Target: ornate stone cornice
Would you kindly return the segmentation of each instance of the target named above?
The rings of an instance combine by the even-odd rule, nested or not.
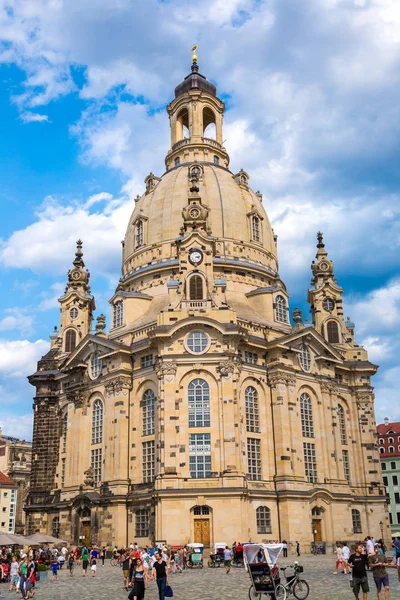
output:
[[[294,374],[281,371],[274,371],[268,373],[268,380],[271,387],[276,390],[278,389],[283,391],[283,389],[287,386],[292,389],[295,388],[296,382],[296,378]]]
[[[217,367],[217,371],[219,372],[221,376],[226,378],[231,377],[236,369],[240,374],[242,367],[241,360],[236,357],[230,358],[224,361],[221,361]]]
[[[335,394],[339,393],[340,390],[338,385],[332,382],[324,382],[320,385],[322,393],[330,393]]]
[[[105,383],[105,391],[107,396],[110,397],[112,396],[127,395],[132,386],[131,378],[127,376],[117,376],[117,377]]]
[[[155,370],[159,379],[165,378],[168,381],[173,381],[176,375],[177,369],[177,363],[174,361],[164,361],[161,359],[157,359],[155,366]]]

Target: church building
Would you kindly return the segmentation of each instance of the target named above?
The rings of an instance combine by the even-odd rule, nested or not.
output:
[[[308,297],[313,323],[304,325],[300,310],[294,310],[291,325],[288,292],[278,270],[277,238],[270,224],[260,192],[251,190],[247,171],[231,172],[223,134],[224,103],[218,98],[215,86],[200,74],[195,54],[190,74],[175,88],[175,97],[167,107],[172,141],[165,159],[165,174],[146,176],[144,193],[136,199],[123,244],[122,275],[110,303],[109,332],[104,314],[93,323],[95,305],[80,240],[60,305],[60,324],[51,335],[51,345],[28,380],[35,388],[31,482],[26,508],[28,534],[38,531],[64,538],[72,544],[123,545],[165,540],[169,545],[200,541],[207,547],[217,541],[299,540],[306,550],[313,541],[329,546],[337,540],[353,542],[370,534],[379,536],[381,519],[388,536],[388,515],[377,447],[373,389],[370,380],[377,370],[354,337],[354,324],[343,316],[342,289],[334,276],[334,268],[319,232]]]

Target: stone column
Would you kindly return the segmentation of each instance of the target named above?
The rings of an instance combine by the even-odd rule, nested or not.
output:
[[[219,394],[222,404],[222,413],[223,417],[221,434],[222,434],[221,444],[223,444],[223,461],[221,464],[221,468],[224,472],[244,475],[242,467],[240,430],[239,426],[240,422],[240,415],[237,385],[241,370],[241,362],[235,357],[219,363],[217,370],[220,376],[219,389]]]
[[[268,373],[268,382],[272,391],[272,412],[275,442],[276,462],[277,467],[276,472],[276,477],[277,481],[284,481],[287,476],[293,476],[293,468],[292,445],[288,404],[290,400],[295,394],[296,378],[293,373],[281,371],[273,371]]]
[[[158,429],[159,435],[158,441],[156,435],[156,442],[159,446],[159,468],[157,474],[164,475],[177,476],[179,469],[179,435],[180,431],[179,418],[180,405],[176,398],[175,383],[177,369],[177,365],[175,361],[165,361],[160,359],[156,364],[156,371],[159,382],[159,425]]]

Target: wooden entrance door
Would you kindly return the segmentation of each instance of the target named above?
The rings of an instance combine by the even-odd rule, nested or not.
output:
[[[314,538],[316,542],[321,542],[322,540],[322,531],[321,520],[313,519],[312,523],[313,533],[316,537]]]
[[[83,541],[86,547],[89,547],[90,543],[90,522],[88,521],[86,521],[82,523],[82,534],[84,537]]]
[[[203,544],[207,549],[210,545],[210,519],[194,519],[194,541]]]

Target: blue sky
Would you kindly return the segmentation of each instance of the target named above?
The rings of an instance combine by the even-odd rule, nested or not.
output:
[[[48,334],[58,321],[58,302],[79,236],[84,240],[84,253],[98,310],[108,315],[108,303],[120,275],[121,244],[136,195],[142,193],[148,171],[163,174],[163,160],[170,144],[166,104],[173,98],[173,89],[190,70],[190,47],[197,41],[200,70],[215,83],[227,105],[224,134],[233,172],[242,167],[250,174],[250,184],[263,192],[265,206],[278,236],[280,271],[291,295],[291,309],[299,306],[308,317],[307,295],[317,231],[321,229],[340,284],[345,288],[344,310],[356,323],[356,339],[367,346],[371,360],[381,365],[375,384],[377,419],[400,419],[400,406],[398,389],[400,337],[398,327],[400,307],[399,242],[400,238],[399,159],[400,7],[397,0],[236,0],[167,0],[105,0],[70,2],[59,0],[0,0],[0,198],[2,213],[0,236],[0,389],[2,404],[0,423],[5,433],[30,437],[32,390],[25,377],[35,369],[36,359],[48,349]]]

